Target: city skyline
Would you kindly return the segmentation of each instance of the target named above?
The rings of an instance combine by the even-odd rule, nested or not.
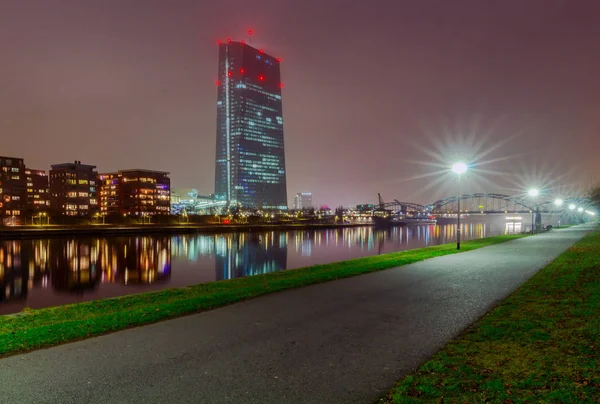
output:
[[[0,67],[7,88],[0,96],[3,155],[24,157],[31,167],[46,168],[56,161],[84,160],[112,171],[124,166],[150,167],[171,172],[175,186],[198,188],[202,195],[213,192],[217,40],[244,39],[248,27],[256,32],[252,45],[281,50],[285,70],[283,95],[286,99],[286,158],[288,178],[288,206],[296,192],[308,188],[318,195],[315,205],[351,205],[374,202],[379,191],[387,201],[397,198],[426,203],[451,194],[451,185],[427,189],[428,175],[440,170],[426,163],[451,164],[456,158],[489,162],[481,167],[499,175],[478,183],[464,179],[465,192],[504,191],[511,195],[532,185],[543,187],[561,184],[580,189],[598,180],[600,86],[595,73],[600,65],[600,56],[591,51],[600,36],[592,17],[600,11],[600,5],[590,1],[556,1],[504,2],[500,5],[469,1],[420,3],[381,1],[376,7],[333,0],[324,4],[310,1],[293,5],[266,1],[250,4],[230,0],[213,7],[185,0],[168,3],[125,1],[82,2],[58,0],[32,5],[14,0],[0,5],[0,34],[12,40],[5,45],[7,62]]]

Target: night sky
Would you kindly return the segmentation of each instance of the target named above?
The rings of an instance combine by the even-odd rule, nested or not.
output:
[[[48,169],[50,164],[77,160],[97,165],[100,172],[133,167],[168,170],[174,187],[197,187],[202,194],[213,193],[214,179],[218,39],[246,39],[246,30],[254,29],[253,45],[282,58],[284,121],[289,201],[299,191],[313,191],[315,204],[344,205],[375,202],[379,191],[385,198],[427,203],[455,192],[455,178],[443,170],[458,158],[475,165],[463,178],[464,191],[518,193],[531,186],[542,187],[552,194],[574,192],[600,179],[600,2],[596,0],[410,1],[272,0],[0,0],[0,155],[23,156],[30,167]]]

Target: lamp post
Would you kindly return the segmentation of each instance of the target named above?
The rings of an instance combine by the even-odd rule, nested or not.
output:
[[[458,175],[457,186],[458,190],[457,203],[457,208],[458,212],[457,219],[457,250],[460,250],[460,244],[461,240],[460,235],[461,230],[460,229],[460,216],[461,212],[460,205],[461,194],[460,185],[460,180],[461,174],[464,174],[468,168],[467,164],[461,162],[457,162],[452,167],[452,171]]]
[[[528,191],[528,195],[532,198],[537,198],[535,197],[539,196],[539,190],[534,188],[535,189],[531,189]],[[534,234],[535,230],[535,210],[532,206],[532,234]]]
[[[554,202],[555,206],[560,207],[562,206],[564,202],[561,198],[557,198]],[[560,211],[559,213],[558,224],[559,229],[560,227],[562,215],[562,211]]]

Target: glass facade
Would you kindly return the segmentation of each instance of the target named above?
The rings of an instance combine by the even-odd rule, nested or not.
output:
[[[215,178],[215,199],[225,200],[232,206],[267,209],[287,209],[287,198],[281,89],[280,72],[280,60],[241,42],[227,42],[219,46],[219,77],[218,82],[216,163]]]

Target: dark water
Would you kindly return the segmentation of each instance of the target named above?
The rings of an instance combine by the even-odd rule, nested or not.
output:
[[[0,314],[15,313],[26,307],[37,308],[60,305],[89,300],[253,275],[360,257],[441,244],[455,241],[455,224],[437,224],[439,225],[399,227],[381,230],[370,227],[295,231],[283,231],[165,236],[75,238],[0,241]],[[468,223],[462,226],[463,239],[481,238],[520,230],[520,223],[507,223],[504,217]]]

